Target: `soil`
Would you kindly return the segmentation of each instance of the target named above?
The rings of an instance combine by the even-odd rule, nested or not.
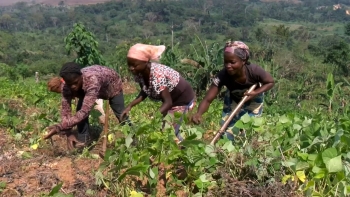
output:
[[[301,195],[295,192],[295,189],[292,184],[288,184],[284,185],[282,183],[276,182],[264,185],[256,181],[250,180],[238,180],[231,177],[229,172],[223,169],[219,169],[216,174],[217,178],[221,180],[220,186],[213,189],[208,192],[207,197],[220,197],[224,196],[247,197],[301,197]]]
[[[61,193],[72,194],[76,197],[88,196],[85,191],[91,190],[95,193],[91,196],[108,196],[107,191],[98,187],[95,183],[94,171],[97,170],[100,164],[103,160],[98,156],[102,149],[102,140],[99,140],[97,144],[89,152],[98,158],[94,159],[90,158],[85,158],[79,153],[67,151],[66,137],[61,137],[57,135],[52,137],[53,146],[49,141],[44,142],[44,147],[40,147],[36,150],[30,149],[28,139],[24,139],[20,142],[16,141],[9,133],[6,128],[0,128],[0,182],[6,183],[6,187],[1,193],[0,189],[0,196],[5,197],[28,196],[39,196],[42,194],[48,194],[58,183],[64,182],[60,190]],[[38,110],[34,108],[27,108],[19,101],[14,100],[9,104],[12,109],[16,109],[19,112],[32,112]],[[137,92],[134,84],[128,83],[124,83],[123,88],[124,94],[131,94]],[[110,113],[110,121],[117,121],[113,113]],[[100,131],[103,128],[99,127]]]
[[[49,140],[36,150],[30,149],[28,139],[17,141],[12,137],[6,128],[0,128],[0,182],[7,183],[3,191],[0,190],[0,196],[7,197],[26,196],[31,197],[49,194],[53,187],[60,183],[64,183],[59,192],[67,194],[71,194],[76,197],[97,196],[111,196],[108,191],[100,187],[95,184],[95,172],[103,160],[98,156],[102,149],[103,140],[99,140],[95,146],[90,150],[90,157],[92,154],[96,158],[87,158],[83,157],[85,154],[67,151],[66,138],[57,135],[52,138],[52,145]],[[264,185],[249,178],[249,170],[242,169],[244,180],[238,180],[231,177],[229,172],[224,169],[218,169],[216,176],[218,180],[219,186],[211,189],[206,196],[211,197],[222,196],[232,196],[243,197],[247,196],[272,197],[297,197],[298,195],[294,193],[295,186],[282,184],[277,182],[270,185]],[[177,180],[187,181],[187,185],[194,185],[184,179],[187,177],[186,169],[180,164],[172,166],[166,166],[162,164],[153,164],[158,167],[157,197],[162,197],[167,196],[166,186],[169,185],[173,188],[179,188],[180,191],[176,191],[176,196],[181,197],[185,197],[190,196],[188,192],[183,190],[183,186],[173,182],[167,175],[170,171],[177,176]],[[148,180],[135,178],[133,181],[136,187],[149,194],[152,193],[148,184]],[[34,108],[26,108],[21,101],[13,101],[10,105],[19,111],[28,112],[32,112],[38,110]],[[134,84],[128,83],[124,83],[123,90],[125,94],[130,94],[138,92]],[[204,141],[209,142],[211,141],[216,131],[212,130],[208,130],[204,135]],[[256,148],[260,146],[256,139],[253,139],[252,145]],[[109,121],[117,120],[112,112]],[[237,157],[238,163],[242,163],[243,158]],[[96,127],[95,131],[101,131],[103,127]],[[115,133],[117,137],[122,137],[119,133]],[[93,194],[88,195],[86,191],[93,192]],[[194,189],[192,192],[196,193]]]
[[[96,196],[106,196],[106,191],[99,189],[95,184],[95,180],[93,171],[97,169],[102,159],[93,159],[77,157],[74,153],[70,153],[66,151],[66,139],[58,136],[53,136],[53,146],[49,146],[41,149],[33,150],[29,148],[19,148],[19,145],[9,137],[4,129],[0,129],[0,134],[0,160],[1,164],[0,169],[0,182],[6,182],[6,189],[1,194],[1,196],[38,196],[41,194],[48,194],[52,188],[63,181],[63,185],[60,191],[62,193],[72,194],[76,197],[81,196],[87,196],[85,192],[89,189],[94,191]],[[23,151],[32,156],[24,157]],[[92,152],[100,151],[96,149],[97,150]]]

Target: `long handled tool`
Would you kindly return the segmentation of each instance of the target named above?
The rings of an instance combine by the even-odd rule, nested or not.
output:
[[[108,127],[109,123],[108,125],[109,115],[109,101],[107,101],[105,116],[105,120],[103,130],[103,140],[102,153],[100,155],[103,159],[106,150],[107,144],[107,139]]]
[[[216,142],[220,137],[226,130],[226,129],[233,118],[239,111],[240,110],[242,106],[248,98],[248,96],[244,96],[241,101],[240,101],[236,107],[231,113],[222,126],[211,142],[210,145],[214,145]],[[249,93],[255,89],[257,85],[258,84],[253,84],[248,91],[248,93]]]

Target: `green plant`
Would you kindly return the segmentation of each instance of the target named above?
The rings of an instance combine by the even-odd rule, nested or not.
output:
[[[83,24],[79,23],[75,23],[74,26],[73,30],[64,38],[65,46],[65,47],[69,54],[73,51],[77,54],[77,58],[74,61],[84,66],[87,66],[97,64],[102,65],[106,65],[106,63],[99,51],[98,48],[98,43],[95,38],[95,37],[92,32],[88,31]]]

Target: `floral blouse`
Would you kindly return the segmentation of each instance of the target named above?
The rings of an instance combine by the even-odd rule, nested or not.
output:
[[[155,100],[161,100],[161,93],[166,87],[170,90],[168,91],[170,92],[176,87],[179,82],[180,78],[180,74],[175,70],[167,66],[157,63],[152,62],[151,65],[150,72],[150,76],[149,87],[147,87],[142,76],[143,75],[139,75],[135,76],[135,81],[140,84],[142,90],[150,99]]]

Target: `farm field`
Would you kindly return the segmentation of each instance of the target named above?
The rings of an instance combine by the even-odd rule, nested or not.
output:
[[[221,139],[215,147],[208,145],[218,127],[221,111],[221,102],[217,101],[211,105],[202,125],[196,126],[188,122],[182,126],[182,132],[187,138],[181,145],[186,149],[179,149],[174,140],[172,129],[168,128],[166,132],[160,132],[161,120],[156,112],[158,104],[147,101],[134,108],[130,115],[136,126],[119,126],[114,116],[111,115],[108,139],[109,143],[105,158],[101,159],[98,154],[101,149],[101,140],[90,151],[86,149],[81,152],[67,152],[65,139],[55,135],[52,143],[40,139],[44,134],[44,128],[59,121],[59,96],[46,90],[45,81],[37,84],[31,79],[14,83],[2,78],[2,83],[0,118],[1,146],[0,191],[3,196],[52,196],[56,193],[65,196],[199,196],[235,196],[239,194],[243,196],[302,196],[304,192],[321,196],[325,193],[342,196],[348,193],[350,188],[347,179],[349,171],[349,150],[347,144],[350,139],[348,129],[350,124],[347,118],[340,118],[338,123],[329,120],[323,113],[315,111],[311,117],[293,112],[282,114],[272,113],[267,109],[262,118],[243,117],[235,126],[243,128],[248,132],[246,138],[237,138],[234,144],[226,139]],[[125,84],[126,103],[133,99],[137,91],[132,84]],[[94,112],[90,117],[96,130],[101,130],[96,118],[99,115]]]
[[[0,8],[0,196],[59,197],[113,196],[118,197],[299,197],[345,197],[350,195],[350,124],[348,99],[350,94],[350,22],[343,10],[333,10],[333,4],[339,3],[346,8],[347,0],[318,0],[318,5],[327,7],[316,9],[313,1],[290,0],[238,1],[233,4],[230,0],[133,1],[121,0],[90,6],[79,6],[75,5],[105,2],[101,0],[65,0],[66,7],[58,6],[59,0],[37,0],[54,6],[22,4]],[[138,95],[139,85],[134,83],[125,58],[131,46],[137,43],[146,43],[154,45],[165,45],[166,49],[161,56],[160,63],[175,69],[191,84],[197,95],[196,110],[213,78],[224,66],[224,45],[228,40],[245,42],[249,47],[249,61],[260,66],[274,78],[274,87],[265,93],[262,117],[243,116],[235,125],[233,142],[224,137],[214,145],[209,144],[220,127],[223,104],[223,90],[212,103],[201,124],[196,125],[189,121],[193,111],[186,115],[181,125],[181,135],[186,139],[177,145],[171,123],[179,119],[181,114],[162,117],[158,110],[161,104],[147,99],[131,109],[130,116],[133,126],[120,125],[113,113],[109,115],[108,135],[104,139],[101,135],[103,127],[99,122],[99,112],[93,109],[89,117],[92,134],[101,138],[85,149],[68,151],[66,136],[55,136],[50,140],[43,140],[47,127],[60,122],[60,95],[47,90],[47,81],[60,72],[62,64],[73,61],[85,66],[92,65],[104,65],[117,71],[123,79],[123,89],[126,105]],[[108,140],[107,151],[101,157],[102,139]],[[40,73],[40,82],[36,83],[33,77],[36,72]],[[17,1],[2,0],[0,6]],[[165,122],[165,131],[160,130]],[[232,12],[232,7],[239,11]],[[75,111],[75,103],[71,109]]]

